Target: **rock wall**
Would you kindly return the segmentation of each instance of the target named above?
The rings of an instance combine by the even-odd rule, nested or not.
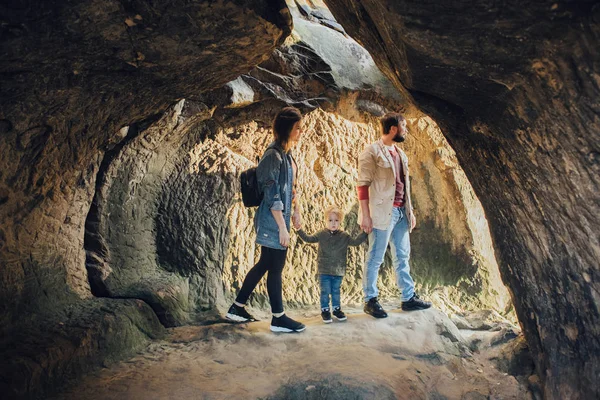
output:
[[[0,300],[2,327],[11,323],[21,307],[37,310],[44,307],[44,292],[56,293],[52,298],[62,298],[68,290],[86,299],[91,295],[84,263],[83,226],[94,192],[94,183],[104,151],[122,140],[120,128],[161,113],[177,99],[222,85],[266,59],[290,31],[291,23],[289,12],[284,2],[249,1],[244,7],[222,2],[172,2],[162,5],[139,1],[130,2],[108,1],[84,2],[31,1],[2,5],[2,82],[0,146],[2,150],[0,185],[1,210],[0,215],[0,253],[7,266],[0,271]]]
[[[181,100],[158,121],[126,143],[114,158],[108,160],[97,186],[97,190],[87,222],[86,241],[87,258],[86,263],[90,276],[91,290],[99,296],[142,299],[152,307],[165,326],[181,325],[188,320],[188,285],[181,277],[158,268],[157,243],[165,244],[157,238],[155,219],[157,215],[162,216],[158,201],[160,195],[181,197],[180,187],[164,194],[163,187],[166,179],[181,161],[176,156],[181,143],[191,127],[211,117],[211,111],[204,105]]]
[[[4,327],[6,334],[0,338],[0,347],[2,351],[2,364],[0,364],[0,388],[4,398],[13,399],[25,398],[30,399],[45,398],[67,382],[124,358],[133,356],[136,352],[142,349],[152,340],[160,339],[165,336],[165,330],[151,308],[141,300],[127,300],[90,298],[86,300],[73,299],[69,304],[35,316],[35,321],[30,321],[34,316],[25,314],[19,324]]]
[[[132,323],[147,313],[147,308],[130,306],[134,300],[93,299],[86,268],[85,222],[96,190],[96,180],[106,153],[148,126],[181,98],[219,87],[265,60],[290,32],[292,21],[284,1],[253,1],[243,2],[172,1],[165,3],[142,1],[33,1],[3,2],[0,7],[0,183],[0,329],[2,340],[1,368],[3,392],[19,396],[40,396],[66,379],[138,349],[150,338],[160,335],[163,326],[157,323]],[[82,309],[90,315],[81,318],[116,319],[114,324],[83,324],[73,311]],[[68,340],[76,340],[80,334],[84,344],[71,352]],[[26,372],[15,378],[13,374],[24,363]],[[56,332],[56,337],[34,334],[39,331]],[[129,327],[139,332],[128,338]],[[62,344],[53,348],[55,339]],[[134,127],[128,135],[127,126]],[[20,348],[18,356],[12,349]]]
[[[182,101],[154,125],[127,144],[107,170],[95,200],[98,215],[92,225],[88,218],[88,235],[102,238],[103,250],[87,260],[91,275],[100,277],[91,288],[107,296],[142,298],[153,307],[164,325],[171,326],[205,318],[204,311],[224,311],[241,285],[243,279],[258,257],[253,226],[254,211],[240,204],[238,177],[240,172],[252,166],[271,139],[270,127],[261,121],[268,121],[279,106],[216,111],[217,115],[202,122],[207,114],[198,113],[188,122],[182,111],[191,106]],[[504,313],[510,304],[507,293],[500,280],[490,244],[489,233],[483,212],[454,156],[433,122],[423,115],[408,119],[412,135],[404,146],[411,159],[415,205],[420,223],[412,238],[413,248],[412,267],[421,291],[433,297],[436,305],[449,313],[488,307]],[[378,121],[373,115],[363,114],[364,123],[343,117],[344,109],[334,113],[316,109],[304,116],[305,134],[294,154],[300,168],[298,184],[300,205],[303,210],[305,230],[313,232],[323,228],[323,210],[333,202],[346,211],[345,228],[358,235],[355,189],[358,156],[365,146],[379,137]],[[284,296],[289,306],[315,305],[319,293],[316,281],[316,247],[298,242],[294,234],[284,281]],[[365,246],[350,251],[348,275],[344,282],[344,303],[360,303],[362,296],[361,285]],[[391,264],[388,259],[382,273],[382,297],[388,299],[399,297]],[[265,287],[260,285],[252,305],[264,307],[268,302]],[[147,141],[151,136],[156,143],[152,146]],[[354,118],[361,113],[354,109]]]
[[[458,1],[434,6],[428,2],[325,0],[326,4],[348,32],[369,50],[381,69],[405,96],[412,96],[416,104],[434,119],[447,137],[486,211],[503,278],[509,287],[518,316],[536,361],[537,372],[545,386],[545,397],[558,399],[597,398],[600,394],[599,377],[600,331],[598,261],[600,255],[599,218],[600,213],[598,144],[599,134],[600,54],[596,45],[600,35],[600,9],[595,2],[474,2]]]
[[[434,298],[437,306],[450,312],[483,308],[492,308],[504,313],[509,305],[508,294],[499,278],[490,243],[485,246],[481,244],[489,235],[482,209],[475,198],[462,171],[450,153],[441,161],[438,153],[451,150],[441,142],[434,148],[432,134],[441,135],[431,120],[423,116],[409,119],[413,137],[405,145],[410,158],[415,190],[414,197],[420,227],[412,234],[413,253],[411,266],[420,290]],[[303,211],[304,229],[314,232],[323,228],[323,211],[329,204],[337,204],[347,213],[344,223],[346,230],[358,235],[357,214],[358,206],[355,193],[358,156],[367,144],[379,137],[379,125],[373,116],[365,115],[364,122],[352,121],[342,116],[317,109],[307,114],[304,120],[305,134],[294,153],[299,166],[298,182],[300,207]],[[227,174],[234,177],[263,151],[271,136],[267,128],[252,123],[217,132],[216,138],[197,145],[195,152],[202,159],[194,162],[200,172]],[[231,204],[227,214],[230,231],[223,270],[224,293],[229,301],[240,286],[245,275],[258,256],[252,228],[253,214],[243,207],[236,191],[227,196]],[[319,291],[316,279],[316,246],[304,244],[293,235],[288,267],[284,274],[284,297],[290,305],[317,304]],[[343,303],[360,303],[362,299],[362,274],[366,244],[356,249],[351,249],[348,260],[348,271],[343,288]],[[386,299],[399,298],[389,258],[382,271],[381,296]],[[266,305],[266,288],[261,286],[258,293],[259,304]],[[477,216],[478,221],[468,221],[468,212]],[[186,208],[195,210],[198,205]]]

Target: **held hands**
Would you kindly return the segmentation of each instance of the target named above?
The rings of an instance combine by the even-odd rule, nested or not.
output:
[[[363,215],[362,218],[360,225],[361,229],[367,233],[368,234],[370,234],[372,232],[373,226],[372,220],[370,216]]]
[[[279,240],[280,244],[284,247],[288,247],[290,243],[290,235],[287,229],[288,228],[283,227],[285,228],[279,230]]]
[[[294,229],[296,229],[297,230],[301,228],[302,224],[301,218],[300,214],[298,210],[295,210],[292,216],[292,221]]]

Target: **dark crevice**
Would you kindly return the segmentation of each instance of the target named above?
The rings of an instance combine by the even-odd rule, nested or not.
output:
[[[451,103],[443,99],[428,93],[412,89],[409,89],[409,92],[419,106],[421,106],[428,115],[435,113],[440,113],[451,116],[457,120],[464,116],[464,110],[460,106]]]

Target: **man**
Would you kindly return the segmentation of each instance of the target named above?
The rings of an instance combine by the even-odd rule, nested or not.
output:
[[[363,286],[365,301],[364,311],[376,318],[386,318],[387,314],[378,301],[377,281],[379,269],[384,259],[385,252],[389,243],[391,248],[393,265],[395,269],[398,287],[402,290],[402,310],[408,311],[426,309],[430,307],[431,303],[421,300],[415,292],[409,265],[410,246],[409,233],[414,228],[416,221],[413,211],[410,196],[410,186],[408,168],[408,160],[406,154],[394,145],[405,141],[408,132],[405,118],[397,113],[388,113],[381,118],[382,134],[380,140],[368,146],[359,157],[358,197],[360,203],[359,218],[361,228],[369,234],[369,248],[364,269]]]

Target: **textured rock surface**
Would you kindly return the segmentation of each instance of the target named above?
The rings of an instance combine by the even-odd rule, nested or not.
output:
[[[44,398],[62,385],[64,381],[130,356],[145,347],[151,339],[159,339],[164,336],[165,330],[150,307],[141,300],[91,299],[72,303],[63,309],[56,309],[33,323],[24,322],[17,326],[13,326],[0,340],[2,351],[2,363],[0,363],[0,388],[3,398],[11,399],[20,398]]]
[[[98,278],[91,281],[92,291],[99,295],[111,297],[142,299],[151,305],[165,326],[181,325],[188,320],[188,283],[181,277],[157,266],[157,230],[155,226],[155,216],[162,215],[157,200],[163,194],[163,184],[180,160],[176,157],[180,144],[191,127],[201,121],[211,117],[211,111],[202,104],[196,104],[182,100],[173,107],[158,121],[127,142],[121,150],[101,172],[101,177],[97,184],[97,191],[87,223],[86,239],[87,265],[90,275]],[[176,188],[170,188],[177,199],[189,193]]]
[[[391,312],[388,319],[376,320],[357,310],[350,310],[349,320],[343,323],[323,324],[314,309],[311,317],[303,319],[309,328],[299,335],[274,335],[268,331],[268,321],[242,325],[220,324],[207,327],[181,327],[171,329],[168,337],[149,346],[148,350],[127,361],[88,377],[63,393],[58,398],[67,400],[84,398],[90,400],[113,398],[141,399],[148,398],[174,398],[181,399],[203,397],[214,399],[368,399],[488,399],[519,400],[529,398],[524,385],[497,369],[486,353],[472,354],[467,350],[463,336],[441,311],[433,310],[417,313]]]
[[[220,86],[264,60],[290,31],[291,18],[284,2],[249,1],[243,7],[231,2],[175,1],[167,3],[103,1],[89,2],[31,1],[2,5],[1,77],[2,81],[0,147],[2,151],[0,182],[0,254],[6,267],[0,270],[0,288],[1,326],[5,327],[18,313],[19,308],[41,309],[45,304],[35,304],[43,291],[55,293],[60,298],[66,287],[83,297],[89,297],[90,291],[84,264],[83,225],[93,195],[95,178],[104,151],[123,139],[120,129],[163,111],[177,99]],[[51,275],[52,281],[40,278]]]
[[[86,268],[85,223],[95,191],[96,181],[105,153],[130,140],[182,97],[198,96],[201,92],[219,87],[265,60],[291,31],[291,19],[284,1],[209,2],[205,1],[45,1],[3,2],[0,8],[0,190],[0,337],[6,338],[0,358],[7,359],[5,353],[17,345],[17,332],[55,331],[55,315],[85,306],[81,302],[92,297]],[[85,361],[129,354],[122,344],[133,350],[142,342],[119,341],[129,330],[125,317],[119,316],[110,331],[92,323],[87,330],[74,330],[72,339],[93,341],[70,353],[69,343],[58,344],[49,361],[28,369],[32,374],[31,380],[16,378],[12,384],[21,385],[19,395],[42,393],[69,375],[76,376],[86,369],[76,367]],[[18,354],[10,352],[13,363],[29,363],[29,352],[44,354],[53,344],[51,336],[31,335]],[[148,311],[132,307],[118,312],[136,319]],[[120,288],[118,295],[149,293],[145,288]],[[102,280],[112,265],[104,264],[91,279]],[[154,300],[154,309],[158,313],[161,299]],[[172,287],[159,281],[153,287]],[[100,266],[104,259],[100,257],[94,261]],[[90,311],[90,317],[104,313]],[[101,237],[92,244],[101,246]],[[42,378],[47,373],[52,373],[51,379]],[[54,374],[53,369],[66,372]],[[147,330],[161,329],[160,325]]]
[[[450,312],[466,309],[493,308],[503,312],[508,305],[508,295],[499,278],[489,243],[487,248],[475,242],[485,240],[487,226],[479,227],[469,226],[465,202],[461,204],[459,200],[473,195],[462,172],[450,153],[441,161],[438,153],[450,150],[441,143],[436,147],[432,145],[439,133],[428,118],[411,118],[409,125],[414,136],[405,145],[410,158],[415,191],[415,201],[420,227],[413,235],[412,269],[420,289],[434,298],[437,306]],[[346,211],[345,229],[354,234],[358,234],[355,188],[357,173],[356,161],[364,146],[378,137],[378,127],[374,118],[366,117],[363,123],[351,121],[341,116],[315,109],[304,118],[305,134],[294,154],[299,166],[298,187],[305,228],[309,233],[323,228],[323,210],[333,202]],[[205,174],[216,174],[220,170],[223,180],[234,177],[256,157],[270,140],[268,131],[252,123],[218,132],[215,138],[198,145],[194,152],[200,159],[194,162]],[[239,288],[246,273],[256,259],[252,216],[234,196],[236,186],[231,186],[233,190],[224,199],[230,199],[231,206],[227,214],[230,231],[222,277],[226,294],[232,294]],[[316,278],[316,246],[303,244],[294,235],[289,256],[290,266],[284,273],[284,298],[291,304],[315,304],[319,292]],[[362,298],[362,267],[364,263],[365,247],[350,250],[347,275],[343,285],[343,302],[358,303]],[[382,271],[381,293],[384,298],[398,297],[393,269],[388,259]],[[180,210],[177,220],[194,213],[201,203],[175,208]],[[472,196],[469,210],[485,223],[481,207]],[[262,286],[259,291],[261,304],[266,302],[265,291]],[[200,218],[191,227],[202,223]]]
[[[327,4],[348,33],[362,43],[372,54],[383,71],[403,93],[412,95],[418,105],[436,121],[454,149],[486,211],[504,280],[510,288],[517,313],[536,363],[547,398],[594,398],[599,396],[600,356],[600,280],[598,276],[600,209],[600,167],[598,142],[600,138],[600,56],[597,45],[600,35],[600,9],[595,2],[479,2],[456,1],[433,6],[432,2],[327,0]]]

